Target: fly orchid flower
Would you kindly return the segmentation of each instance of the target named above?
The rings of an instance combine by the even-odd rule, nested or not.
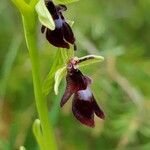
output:
[[[45,0],[45,4],[54,21],[55,25],[55,29],[53,30],[52,30],[48,28],[43,25],[42,24],[41,31],[43,33],[44,33],[46,29],[46,39],[53,45],[57,47],[64,48],[65,48],[69,49],[70,47],[69,43],[74,45],[74,49],[76,50],[75,42],[75,38],[71,28],[67,22],[66,21],[62,13],[62,12],[67,10],[67,7],[64,5],[54,5],[54,3],[50,0],[46,1]]]
[[[72,62],[68,64],[67,69],[67,74],[66,79],[67,85],[63,96],[61,100],[60,106],[63,107],[63,106],[69,99],[72,95],[74,95],[72,103],[72,110],[75,117],[83,124],[90,127],[94,127],[94,114],[96,114],[99,118],[104,119],[105,117],[104,113],[98,105],[90,89],[91,79],[88,77],[82,74],[82,72],[78,69],[77,69],[75,65]]]

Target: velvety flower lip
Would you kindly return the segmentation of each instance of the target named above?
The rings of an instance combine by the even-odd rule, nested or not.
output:
[[[64,17],[62,13],[62,12],[67,10],[67,7],[64,5],[53,5],[55,4],[51,1],[49,0],[45,2],[47,8],[50,13],[51,14],[55,24],[55,30],[51,30],[47,28],[44,26],[41,27],[41,32],[44,33],[46,29],[46,39],[53,45],[57,47],[65,48],[69,49],[70,47],[69,43],[70,44],[74,45],[74,48],[76,51],[75,38],[71,28],[67,22],[66,22]]]
[[[90,89],[90,85],[92,82],[90,78],[82,74],[82,73],[79,69],[75,68],[75,65],[71,63],[69,63],[67,69],[67,73],[66,80],[67,84],[64,95],[63,96],[60,103],[61,108],[69,99],[73,94],[72,109],[73,113],[77,120],[78,120],[83,124],[90,127],[94,127],[94,114],[96,114],[99,118],[104,119],[105,117],[104,113],[98,105]]]
[[[99,118],[104,119],[105,117],[103,112],[96,102],[96,101],[89,87],[88,86],[85,90],[81,90],[75,93],[74,96],[72,104],[72,110],[74,115],[81,123],[86,125],[90,127],[94,127],[95,126],[94,121],[94,112]]]

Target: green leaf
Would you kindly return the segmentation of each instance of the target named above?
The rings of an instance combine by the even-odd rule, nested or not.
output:
[[[55,72],[60,68],[63,66],[63,61],[61,53],[61,49],[58,49],[57,53],[51,68],[45,80],[44,81],[42,89],[43,93],[45,96],[48,95],[49,92],[53,89],[54,83]]]
[[[62,79],[65,75],[67,70],[66,71],[66,67],[65,67],[58,69],[55,74],[55,78],[54,91],[56,95],[58,94],[58,90],[60,83]]]
[[[15,34],[13,37],[9,47],[8,51],[6,55],[6,57],[4,61],[4,63],[1,70],[2,70],[1,74],[0,85],[0,94],[2,99],[4,99],[6,92],[6,90],[9,78],[11,75],[11,70],[13,66],[13,64],[16,58],[20,46],[22,41],[22,37],[19,35],[21,34],[17,35]]]
[[[67,4],[79,1],[80,0],[53,0],[58,4]]]
[[[42,135],[41,127],[41,123],[39,119],[36,119],[33,124],[33,132],[39,145],[41,148],[41,150],[43,146],[44,148],[44,143]]]
[[[72,46],[71,47],[70,49],[66,49],[60,48],[61,52],[61,54],[64,64],[67,64],[69,60],[70,59],[74,57],[74,50]]]
[[[64,63],[65,65],[68,60],[69,60],[67,51],[69,50],[61,48],[60,47],[61,55]]]
[[[96,55],[88,55],[83,57],[82,57],[78,59],[79,68],[80,67],[84,67],[82,66],[90,65],[94,63],[101,62],[104,60],[104,57]]]
[[[33,124],[33,131],[36,136],[42,136],[41,128],[41,124],[39,119],[36,119]]]
[[[55,29],[55,24],[51,15],[46,7],[44,0],[39,0],[38,4],[37,2],[35,9],[36,7],[36,11],[38,15],[39,20],[41,23],[41,24],[50,29],[53,30]]]

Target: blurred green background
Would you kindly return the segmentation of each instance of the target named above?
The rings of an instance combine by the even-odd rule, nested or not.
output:
[[[105,57],[105,61],[100,64],[95,64],[82,69],[83,73],[93,78],[92,90],[99,104],[103,109],[106,115],[105,122],[95,117],[96,124],[95,128],[91,129],[81,125],[74,117],[71,110],[71,100],[62,109],[58,106],[65,87],[65,82],[61,84],[61,90],[57,97],[52,93],[48,96],[49,108],[50,112],[49,115],[54,127],[59,150],[150,150],[150,0],[115,0],[111,1],[101,0],[80,0],[79,2],[68,5],[68,10],[65,14],[65,17],[75,21],[73,28],[76,36],[78,49],[76,56],[83,56],[89,54],[99,54]],[[0,1],[0,85],[1,89],[0,98],[0,150],[16,150],[20,145],[24,145],[29,150],[39,150],[32,132],[32,124],[37,115],[34,98],[31,71],[31,66],[25,42],[20,14],[10,0]],[[43,80],[46,76],[56,53],[56,48],[49,45],[44,36],[40,32],[40,23],[37,30],[38,35],[42,73]]]

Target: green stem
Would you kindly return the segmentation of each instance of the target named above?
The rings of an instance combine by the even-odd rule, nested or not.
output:
[[[34,89],[36,104],[39,115],[39,116],[41,123],[42,131],[45,144],[45,150],[55,150],[57,149],[56,146],[55,138],[52,126],[51,127],[50,121],[48,115],[47,101],[46,100],[42,93],[42,89],[40,77],[39,60],[39,56],[38,52],[37,43],[36,36],[37,38],[36,31],[36,19],[33,12],[32,11],[32,16],[30,12],[29,15],[23,16],[23,22],[26,39],[27,44],[31,61],[32,67],[32,73],[33,79]],[[31,25],[32,23],[32,27]]]
[[[28,12],[29,6],[24,0],[12,0],[12,1],[17,7],[22,14],[25,14],[26,12],[27,10]]]
[[[23,24],[24,28],[25,36],[26,41],[29,52],[29,54],[32,66],[32,73],[34,89],[35,98],[37,109],[41,123],[42,132],[42,136],[44,143],[44,147],[41,149],[46,150],[55,150],[57,149],[56,144],[54,132],[52,126],[49,119],[48,112],[47,102],[43,94],[42,93],[42,89],[40,75],[40,69],[39,56],[37,44],[37,40],[36,27],[37,27],[36,22],[36,14],[34,9],[35,3],[36,1],[34,0],[34,1],[31,6],[27,4],[22,0],[12,0],[18,8],[22,14]],[[34,3],[34,7],[33,5]]]
[[[37,4],[38,0],[31,0],[30,5],[32,7],[33,7]]]

